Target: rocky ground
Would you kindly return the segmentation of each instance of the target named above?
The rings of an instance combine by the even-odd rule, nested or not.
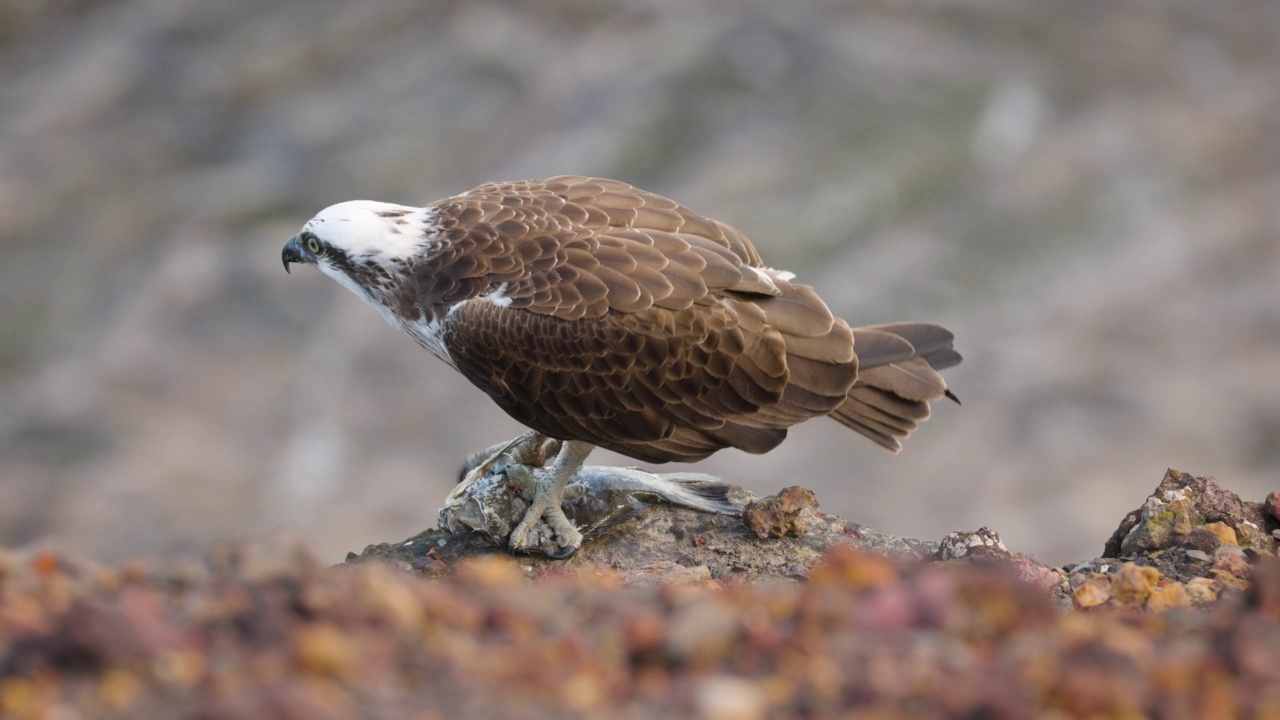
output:
[[[721,452],[694,467],[766,495],[796,483],[815,490],[828,511],[901,535],[936,538],[958,527],[994,526],[1010,544],[1059,564],[1088,554],[1164,467],[1212,468],[1243,494],[1265,495],[1280,469],[1280,299],[1280,91],[1280,5],[1273,0],[953,0],[623,1],[345,0],[0,0],[0,545],[39,545],[52,537],[64,551],[106,562],[140,554],[191,555],[218,539],[292,526],[325,557],[421,529],[451,485],[461,456],[523,431],[484,396],[318,272],[282,273],[279,247],[323,206],[360,197],[419,204],[493,180],[580,172],[619,178],[667,195],[744,230],[769,263],[795,272],[852,324],[931,319],[952,328],[966,361],[946,375],[965,406],[939,408],[897,457],[879,451],[831,421],[806,422],[769,455]],[[628,462],[600,452],[594,463]]]
[[[1270,717],[1280,706],[1280,493],[1246,503],[1213,480],[1170,471],[1139,509],[1125,517],[1101,558],[1053,569],[1006,549],[992,530],[957,533],[937,543],[890,538],[822,512],[803,488],[756,500],[744,520],[655,506],[590,544],[568,562],[509,556],[477,538],[430,531],[403,542],[372,546],[339,567],[325,568],[291,542],[215,548],[202,563],[100,567],[48,552],[0,559],[0,718],[190,718],[696,717],[700,718],[827,717],[856,711],[874,717]]]

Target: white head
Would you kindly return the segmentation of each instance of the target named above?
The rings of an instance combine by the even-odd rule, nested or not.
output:
[[[286,271],[291,263],[310,263],[385,314],[388,310],[383,298],[404,275],[412,260],[422,254],[428,246],[438,241],[436,210],[363,200],[340,203],[326,208],[305,224],[300,232],[286,243],[281,254]]]
[[[298,236],[302,255],[298,262],[314,262],[328,273],[326,266],[341,265],[343,260],[350,264],[377,260],[381,262],[411,258],[419,253],[425,244],[434,239],[434,210],[366,200],[358,200],[335,204],[323,210],[304,225]]]

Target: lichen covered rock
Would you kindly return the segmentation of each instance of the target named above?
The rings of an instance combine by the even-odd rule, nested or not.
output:
[[[1119,608],[1154,612],[1213,604],[1225,595],[1236,595],[1251,588],[1255,565],[1276,555],[1275,532],[1278,522],[1269,509],[1276,492],[1263,503],[1245,502],[1210,477],[1197,477],[1171,469],[1141,508],[1127,515],[1106,545],[1103,557],[1077,564],[1068,571],[1073,606],[1079,609]]]
[[[1220,542],[1274,555],[1277,548],[1277,540],[1272,531],[1280,527],[1280,522],[1266,503],[1243,502],[1238,495],[1224,488],[1212,477],[1191,475],[1170,468],[1161,482],[1140,508],[1130,513],[1105,546],[1102,557],[1128,558],[1159,551],[1186,547],[1208,553],[1203,534],[1195,535],[1197,530],[1204,529],[1216,536]]]

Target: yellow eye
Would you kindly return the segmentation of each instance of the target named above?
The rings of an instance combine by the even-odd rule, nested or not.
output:
[[[309,252],[316,254],[320,253],[321,245],[317,238],[313,235],[306,237],[306,246]]]

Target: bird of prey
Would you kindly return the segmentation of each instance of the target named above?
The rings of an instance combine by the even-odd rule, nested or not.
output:
[[[647,462],[697,461],[727,446],[762,454],[781,444],[791,426],[815,416],[829,416],[891,451],[930,414],[929,401],[952,396],[938,370],[961,362],[950,332],[936,324],[912,322],[853,328],[832,313],[811,287],[793,282],[794,274],[766,266],[749,240],[735,228],[696,213],[675,201],[615,180],[564,176],[540,180],[491,183],[420,208],[365,200],[345,202],[324,209],[284,244],[282,263],[312,263],[489,395],[505,412],[529,429],[528,442],[561,441],[528,509],[508,540],[512,550],[525,550],[530,532],[545,518],[567,557],[583,540],[560,508],[565,486],[596,445]]]

